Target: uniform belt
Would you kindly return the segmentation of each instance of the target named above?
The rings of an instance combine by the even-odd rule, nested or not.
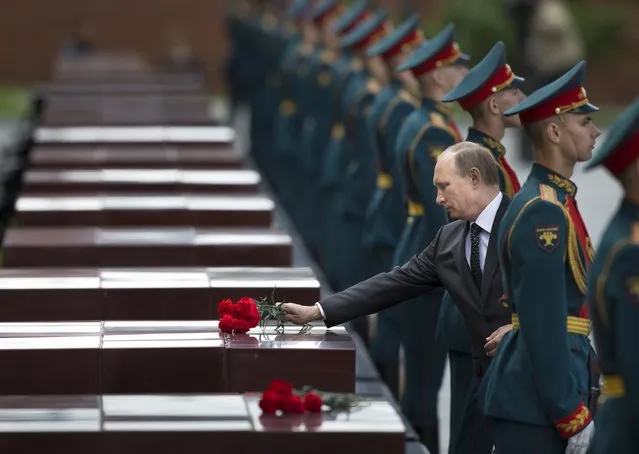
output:
[[[416,217],[425,215],[424,214],[424,206],[420,203],[409,201],[408,202],[408,210],[409,216]]]
[[[295,102],[289,99],[288,99],[281,101],[280,107],[280,111],[284,116],[288,116],[292,115],[296,112],[297,108]]]
[[[623,378],[617,375],[611,375],[605,376],[603,376],[602,396],[606,398],[614,398],[623,397],[625,394],[625,386]]]
[[[391,176],[389,174],[385,173],[379,173],[377,177],[377,188],[382,189],[388,189],[392,188],[393,184],[393,180]]]
[[[591,323],[589,319],[573,316],[567,316],[567,332],[573,334],[577,334],[581,335],[588,336],[590,332]],[[520,325],[519,321],[518,314],[514,313],[512,315],[512,321],[513,329],[519,329]]]
[[[345,130],[343,125],[339,123],[337,123],[332,126],[331,135],[331,137],[335,140],[339,140],[343,138],[345,134]]]

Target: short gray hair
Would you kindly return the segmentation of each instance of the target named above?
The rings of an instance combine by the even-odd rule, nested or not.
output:
[[[499,186],[499,178],[497,168],[497,163],[491,152],[486,148],[476,143],[465,141],[456,144],[446,149],[440,156],[440,158],[446,155],[453,155],[455,165],[458,172],[461,176],[467,176],[473,168],[477,169],[484,183],[489,186]]]

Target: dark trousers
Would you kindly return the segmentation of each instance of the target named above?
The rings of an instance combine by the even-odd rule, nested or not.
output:
[[[453,427],[451,423],[451,432],[453,440],[451,444],[450,454],[491,454],[494,441],[491,421],[484,414],[479,404],[478,393],[483,374],[481,370],[475,364],[470,373],[471,377],[470,384],[467,396],[456,432],[453,433]]]

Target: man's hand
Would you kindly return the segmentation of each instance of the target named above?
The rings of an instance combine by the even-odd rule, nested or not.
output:
[[[496,329],[486,340],[487,341],[484,347],[487,356],[493,357],[494,356],[503,336],[508,332],[512,330],[512,324],[507,324]]]
[[[286,315],[286,320],[294,324],[303,325],[312,321],[322,319],[321,313],[317,305],[310,306],[306,306],[290,303],[283,303],[282,308]]]
[[[568,442],[565,453],[568,454],[586,454],[588,450],[591,441],[594,434],[595,427],[594,426],[594,421],[591,421],[582,431],[568,439]]]

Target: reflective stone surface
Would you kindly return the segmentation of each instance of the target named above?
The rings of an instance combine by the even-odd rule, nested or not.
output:
[[[28,195],[59,194],[96,194],[102,192],[154,193],[200,193],[209,195],[213,193],[257,193],[261,178],[257,172],[250,170],[179,170],[175,168],[155,169],[114,169],[96,170],[88,169],[80,170],[31,170],[24,173],[23,194]]]
[[[4,266],[9,267],[61,267],[194,266],[212,266],[227,267],[244,266],[273,267],[290,266],[292,258],[292,240],[287,234],[268,229],[248,228],[208,228],[204,229],[182,228],[96,228],[69,227],[30,228],[8,228],[4,243]]]
[[[272,221],[274,204],[272,200],[264,196],[238,195],[234,196],[211,196],[159,194],[155,195],[96,195],[94,196],[68,195],[24,196],[17,199],[15,216],[17,224],[23,227],[44,226],[111,226],[116,227],[139,226],[165,226],[224,227],[239,226],[268,227]]]
[[[355,392],[355,347],[352,340],[343,328],[328,329],[321,324],[315,324],[310,330],[303,332],[298,326],[286,325],[282,332],[276,330],[275,323],[271,323],[264,329],[256,327],[244,335],[227,335],[229,383],[230,391],[264,389],[274,378],[285,378],[298,386],[310,385],[328,391]]]
[[[310,268],[266,268],[244,267],[222,268],[153,268],[68,269],[64,268],[0,268],[0,320],[17,322],[36,321],[131,320],[209,320],[218,318],[217,308],[219,301],[225,298],[236,300],[245,296],[256,298],[272,297],[277,301],[290,301],[310,305],[316,302],[320,295],[319,283]]]
[[[288,325],[280,333],[272,322],[265,329],[255,328],[244,335],[225,335],[219,331],[217,320],[169,321],[123,321],[48,323],[0,323],[0,359],[12,366],[0,369],[0,388],[3,394],[102,393],[108,394],[133,393],[193,393],[242,392],[264,389],[275,377],[289,380],[297,386],[311,385],[328,391],[353,392],[355,384],[354,343],[342,327],[331,331],[317,323],[308,332],[300,332],[299,327]]]
[[[358,452],[404,453],[404,426],[398,414],[388,402],[380,400],[370,400],[363,403],[361,407],[347,413],[328,414],[330,413],[293,415],[263,415],[258,407],[259,395],[247,395],[246,399],[256,435],[258,445],[267,445],[278,446],[278,452],[293,454],[299,452],[299,443],[311,447],[303,452],[319,453],[323,452],[342,453],[354,452],[353,445]]]
[[[207,146],[189,145],[167,145],[163,144],[127,146],[128,145],[83,146],[59,144],[37,145],[29,152],[29,170],[101,170],[106,168],[119,169],[168,169],[191,170],[214,169],[218,170],[231,169],[238,169],[243,166],[242,156],[229,146],[211,144]]]
[[[174,127],[154,126],[110,127],[70,127],[59,128],[39,127],[35,132],[35,141],[39,143],[82,143],[87,144],[128,143],[206,143],[229,144],[233,142],[236,134],[232,128],[224,126],[204,126],[198,127],[178,126]]]

